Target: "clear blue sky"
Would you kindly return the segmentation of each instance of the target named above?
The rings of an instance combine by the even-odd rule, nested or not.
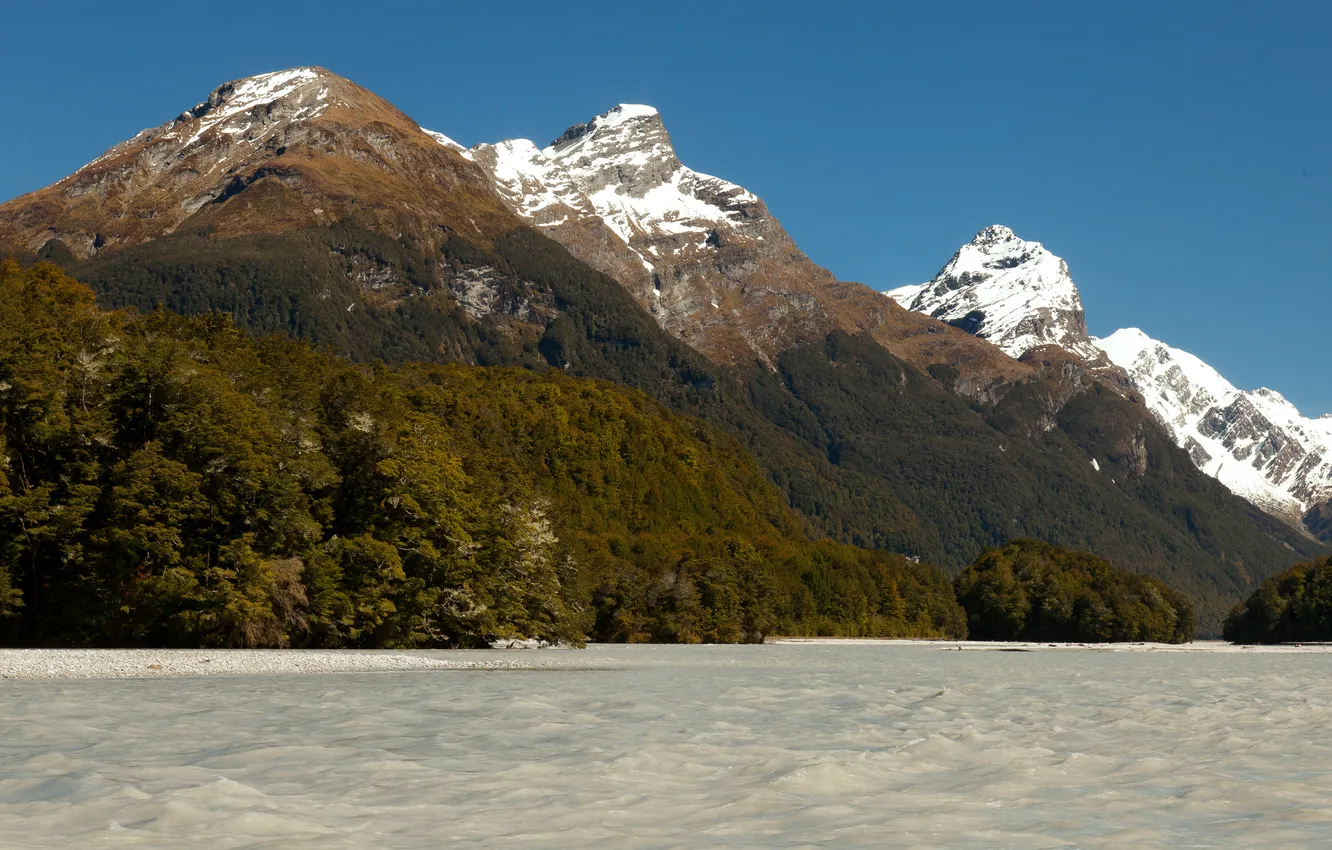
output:
[[[291,66],[320,64],[378,92],[422,123],[467,144],[519,136],[542,142],[620,101],[660,107],[682,159],[693,168],[732,179],[761,195],[809,255],[841,277],[884,288],[927,279],[981,226],[1002,222],[1066,258],[1080,287],[1094,335],[1131,325],[1201,356],[1242,387],[1272,386],[1313,416],[1332,410],[1332,361],[1327,312],[1332,300],[1332,57],[1332,3],[1130,2],[698,3],[327,3],[9,3],[0,75],[0,199],[56,181],[125,137],[188,109],[224,80]]]

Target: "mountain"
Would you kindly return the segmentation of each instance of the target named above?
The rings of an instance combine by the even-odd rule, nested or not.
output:
[[[1215,631],[1229,606],[1260,579],[1318,551],[1311,541],[1241,500],[1197,470],[1150,414],[1099,368],[1051,344],[1034,347],[1018,360],[979,336],[904,307],[860,284],[839,281],[804,255],[753,192],[681,165],[655,109],[623,106],[569,129],[544,148],[520,140],[466,149],[441,133],[428,131],[374,95],[321,69],[299,69],[226,84],[186,115],[144,133],[58,184],[0,205],[0,248],[55,261],[93,287],[104,305],[195,314],[221,311],[252,333],[298,336],[361,361],[460,363],[554,371],[626,385],[724,430],[751,454],[816,536],[906,554],[954,571],[985,547],[1027,536],[1074,548],[1170,581],[1197,602],[1201,629]]]
[[[387,101],[322,68],[298,68],[223,84],[204,101],[161,126],[146,129],[54,185],[10,202],[0,223],[0,241],[34,251],[57,244],[79,261],[115,252],[187,229],[217,238],[290,231],[355,218],[387,232],[407,231],[422,239],[437,239],[442,224],[473,238],[490,238],[512,229],[512,218],[475,165],[429,136]]]
[[[833,277],[807,259],[756,196],[739,186],[689,169],[680,162],[658,111],[648,106],[622,104],[586,122],[571,127],[543,149],[524,139],[479,146],[470,153],[490,170],[500,192],[513,209],[569,248],[572,253],[620,280],[663,326],[718,363],[756,358],[769,364],[780,349],[819,338],[841,325],[820,291]],[[597,238],[587,239],[584,231],[597,232]]]
[[[1152,339],[1137,329],[1123,329],[1103,339],[1089,338],[1080,296],[1065,262],[1038,243],[1020,239],[1007,227],[996,225],[981,230],[929,283],[895,289],[885,294],[909,309],[932,316],[987,339],[1015,357],[1023,359],[1043,346],[1056,345],[1089,366],[1089,371],[1110,386],[1126,384],[1139,394],[1152,414],[1201,470],[1224,483],[1231,491],[1297,527],[1303,525],[1322,540],[1332,541],[1326,525],[1332,509],[1332,418],[1313,420],[1304,417],[1275,390],[1240,391],[1199,358]]]
[[[841,282],[803,254],[760,198],[739,185],[692,170],[680,162],[659,112],[650,106],[623,104],[569,129],[543,148],[525,139],[476,146],[466,153],[491,174],[498,192],[510,208],[589,265],[619,280],[661,326],[717,363],[736,364],[756,360],[771,367],[782,349],[817,342],[830,332],[871,333],[880,344],[918,366],[949,365],[959,370],[958,391],[992,401],[1008,384],[1031,377],[1032,371],[985,344],[886,304],[867,286]]]
[[[1318,419],[1305,418],[1281,393],[1265,388],[1242,392],[1198,357],[1153,339],[1140,330],[1132,327],[1094,341],[1118,365],[1124,368],[1154,415],[1169,429],[1199,468],[1226,484],[1231,490],[1264,509],[1295,523],[1320,515],[1318,509],[1332,498],[1332,414]]]
[[[930,282],[891,290],[885,294],[909,310],[924,313],[990,341],[1017,359],[1041,345],[1056,345],[1088,361],[1096,361],[1102,355],[1089,338],[1081,298],[1064,261],[1047,250],[1041,243],[1021,240],[1006,226],[994,225],[981,230],[970,243],[962,246]]]

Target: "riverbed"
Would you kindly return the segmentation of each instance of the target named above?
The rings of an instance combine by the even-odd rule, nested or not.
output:
[[[189,674],[216,662],[135,658],[128,678],[25,677],[0,680],[0,847],[98,846],[243,848],[630,847],[1308,847],[1332,837],[1332,654],[1316,649],[1165,648],[1023,647],[855,642],[732,647],[595,647],[579,651],[396,653],[400,667],[343,672],[268,670],[263,675]]]

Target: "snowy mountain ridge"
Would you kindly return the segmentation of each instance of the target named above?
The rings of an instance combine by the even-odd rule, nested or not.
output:
[[[1197,466],[1261,508],[1298,523],[1308,511],[1332,497],[1332,415],[1310,420],[1278,392],[1267,388],[1241,391],[1198,357],[1153,339],[1137,328],[1128,328],[1094,341],[1115,364],[1126,370],[1152,413],[1174,434],[1177,443],[1188,452]]]
[[[628,244],[635,234],[695,234],[700,244],[717,225],[737,225],[744,214],[738,204],[757,202],[757,197],[735,184],[688,169],[678,160],[657,109],[642,105],[622,104],[584,124],[574,126],[541,152],[562,167],[589,198],[598,215]]]

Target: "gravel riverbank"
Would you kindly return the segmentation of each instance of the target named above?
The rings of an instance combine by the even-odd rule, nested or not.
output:
[[[383,651],[276,650],[88,650],[0,649],[0,679],[59,679],[126,678],[217,675],[292,674],[429,670],[485,670],[540,669],[549,665],[538,659],[499,658],[497,653],[477,652],[475,660],[442,656],[438,653],[411,653]]]
[[[0,649],[0,679],[102,679],[226,675],[281,675],[434,670],[541,670],[598,665],[596,658],[580,652],[571,654],[559,650],[502,651],[264,650],[180,650],[158,649],[114,650],[48,649]],[[837,646],[844,645],[920,646],[940,651],[1007,652],[1014,651],[1216,653],[1275,654],[1332,652],[1332,645],[1316,644],[1249,647],[1209,641],[1178,645],[1152,644],[1096,644],[883,640],[872,639],[770,638],[769,645]]]

